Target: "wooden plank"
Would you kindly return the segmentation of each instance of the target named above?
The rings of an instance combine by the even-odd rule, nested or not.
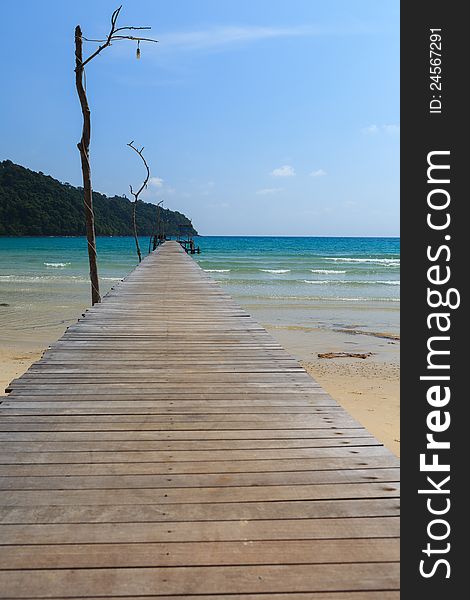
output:
[[[98,463],[90,462],[82,464],[67,463],[45,464],[6,464],[0,465],[0,476],[25,477],[29,475],[34,477],[71,475],[90,476],[105,475],[162,474],[171,473],[175,474],[212,473],[224,474],[231,473],[262,473],[273,472],[277,473],[315,471],[362,468],[369,469],[398,467],[398,459],[386,456],[369,457],[364,461],[359,461],[355,458],[294,459],[276,459],[270,460],[183,462]]]
[[[87,444],[63,444],[64,452],[56,444],[47,447],[47,442],[34,446],[32,444],[23,451],[16,449],[18,451],[2,452],[2,464],[21,463],[76,463],[93,462],[97,463],[128,462],[194,462],[210,460],[214,462],[232,460],[264,460],[290,458],[298,458],[335,457],[356,455],[357,458],[375,456],[388,456],[387,452],[380,446],[344,448],[318,448],[227,450],[200,450],[186,451],[173,449],[170,442],[168,451],[142,450],[138,442],[128,445],[129,450],[123,451],[124,442],[119,442],[109,445],[105,451],[96,448],[100,441]]]
[[[95,432],[85,431],[70,432],[66,431],[42,432],[33,431],[0,432],[0,450],[15,451],[19,442],[39,442],[43,444],[30,447],[36,450],[47,450],[45,444],[50,443],[52,451],[60,449],[59,442],[70,442],[74,450],[81,449],[74,442],[93,442],[94,445],[82,446],[87,450],[99,449],[104,450],[112,448],[110,442],[119,442],[123,444],[115,450],[129,450],[133,449],[150,450],[165,450],[170,448],[174,450],[221,450],[285,448],[316,448],[324,447],[343,448],[347,446],[374,446],[380,454],[382,450],[376,439],[372,437],[362,430],[349,429],[336,430],[322,429],[300,431],[266,430],[252,430],[245,432],[239,430],[186,431],[168,431],[164,432],[144,431],[132,431],[102,432],[98,441]],[[347,456],[357,452],[344,449],[339,452]],[[134,442],[139,445],[129,446],[125,442]],[[72,447],[64,446],[61,449],[72,450]],[[27,451],[27,444],[23,444],[23,450]]]
[[[195,474],[189,473],[144,474],[134,475],[130,474],[108,475],[52,475],[39,476],[35,474],[30,476],[0,476],[0,490],[42,490],[129,489],[188,488],[262,486],[273,486],[282,485],[287,486],[335,483],[362,483],[370,481],[383,482],[396,482],[399,478],[399,470],[391,467],[360,469],[338,469],[264,472],[260,471],[252,473],[209,473]]]
[[[232,541],[282,540],[349,539],[354,538],[398,537],[399,523],[396,517],[330,519],[288,519],[248,521],[217,521],[168,523],[120,523],[119,528],[114,524],[103,523],[85,524],[4,525],[0,525],[2,544],[64,544],[73,539],[74,543],[87,544],[101,543],[104,539],[109,543],[146,542]]]
[[[377,600],[377,592],[373,591],[369,592],[365,591],[353,591],[351,592],[329,592],[325,593],[321,592],[297,593],[270,593],[268,598],[275,600]],[[132,597],[127,596],[133,600],[175,600],[185,597],[180,595],[157,595],[147,594],[143,596],[134,594]],[[266,600],[266,594],[261,593],[259,594],[231,594],[228,600]],[[400,591],[380,591],[380,600],[399,600],[400,596]],[[210,596],[197,594],[197,600],[227,600],[227,595],[223,594],[211,594]],[[107,600],[122,600],[123,596],[106,596]],[[103,596],[98,597],[86,596],[91,600],[102,600]],[[77,597],[67,596],[67,598],[78,599]]]
[[[395,483],[386,483],[343,483],[342,485],[326,484],[290,486],[273,486],[219,487],[193,488],[190,495],[186,489],[176,489],[166,488],[152,489],[144,488],[136,490],[124,489],[119,490],[119,504],[134,504],[201,503],[226,502],[243,502],[293,500],[364,498],[385,498],[398,497],[400,487]],[[0,490],[0,506],[38,506],[50,504],[63,505],[72,505],[78,503],[90,505],[99,505],[106,504],[111,496],[117,494],[116,490],[95,489],[91,490],[36,490],[16,491]]]
[[[129,544],[125,543],[114,544],[110,543],[88,544],[72,544],[0,546],[0,569],[17,569],[27,564],[30,569],[48,569],[52,563],[55,568],[94,568],[159,567],[178,566],[191,564],[200,566],[217,565],[306,564],[317,564],[337,562],[339,556],[344,563],[395,562],[399,560],[399,540],[395,538],[376,538],[372,540],[357,539],[313,540],[283,540],[283,553],[279,553],[279,545],[277,541],[221,542],[185,542]]]
[[[246,415],[288,415],[299,414],[307,416],[317,413],[326,416],[334,416],[335,409],[328,412],[324,409],[308,407],[263,407],[251,409],[247,407],[223,407],[193,408],[185,406],[169,408],[142,406],[137,401],[135,406],[131,406],[120,403],[104,402],[98,404],[82,403],[78,402],[74,404],[64,403],[46,403],[39,405],[31,403],[11,404],[4,403],[3,413],[6,417],[17,416],[23,417],[46,415],[53,416],[74,415],[189,415],[203,418],[209,415],[219,414],[226,415]]]
[[[166,242],[65,333],[25,374],[11,383],[11,395],[0,402],[0,598],[184,598],[246,600],[352,600],[398,600],[398,460],[353,419],[250,317],[173,242]]]
[[[62,597],[70,595],[70,589],[76,596],[87,597],[99,591],[102,596],[125,594],[129,596],[154,594],[161,595],[260,593],[308,592],[353,590],[389,591],[398,589],[399,570],[397,563],[345,563],[341,564],[310,565],[226,566],[212,567],[142,568],[55,570],[0,571],[0,588],[7,598],[20,598]]]
[[[8,506],[0,508],[0,523],[10,524],[93,523],[117,523],[142,522],[146,523],[163,522],[262,520],[293,519],[298,517],[315,519],[361,517],[397,517],[399,513],[399,502],[396,498],[386,499],[374,499],[303,500],[233,503],[183,504],[164,505],[162,504],[140,505],[137,510],[131,505],[114,504],[100,505],[76,505],[63,506],[53,505],[25,507]]]

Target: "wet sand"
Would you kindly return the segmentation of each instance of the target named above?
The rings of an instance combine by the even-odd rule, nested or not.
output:
[[[322,362],[302,363],[304,367],[324,388],[335,399],[355,418],[396,455],[400,456],[400,437],[399,420],[400,416],[399,397],[399,366],[372,361],[365,362],[357,358],[353,363],[338,359]]]
[[[26,371],[32,363],[36,361],[41,357],[43,350],[40,348],[33,349],[29,351],[25,351],[20,348],[8,347],[2,346],[0,349],[0,396],[5,395],[5,389],[11,381]]]
[[[367,334],[356,334],[320,329],[283,326],[272,327],[265,322],[267,328],[292,355],[299,359],[302,365],[322,387],[379,440],[399,457],[400,454],[399,343],[398,339]],[[362,353],[372,353],[366,358],[319,358],[317,354],[329,352]]]
[[[7,317],[2,320],[0,336],[0,396],[4,395],[4,390],[12,380],[22,374],[35,362],[40,359],[45,349],[61,337],[68,326],[76,322],[83,310],[82,306],[78,308],[72,307],[60,311],[49,305],[49,316],[54,315],[46,325],[36,326],[38,310],[24,310],[12,324]],[[17,325],[21,320],[22,326]]]

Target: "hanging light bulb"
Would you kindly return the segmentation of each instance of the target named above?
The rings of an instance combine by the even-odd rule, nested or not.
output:
[[[140,40],[138,40],[137,48],[136,53],[136,58],[139,59],[140,59],[141,55],[140,48]]]

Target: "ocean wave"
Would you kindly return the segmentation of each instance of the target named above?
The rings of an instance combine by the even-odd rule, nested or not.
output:
[[[400,298],[376,297],[353,297],[331,296],[313,296],[291,295],[274,296],[268,295],[256,295],[254,296],[246,297],[249,301],[256,300],[261,300],[274,301],[274,305],[279,301],[284,301],[289,300],[305,302],[308,301],[316,301],[322,304],[329,303],[336,301],[343,302],[362,302],[366,303],[375,302],[382,302],[389,303],[387,302],[400,303]]]
[[[332,297],[331,300],[345,301],[360,302],[400,302],[400,299],[396,298],[387,298],[373,297],[375,298],[359,297],[350,298],[348,297]]]
[[[337,270],[319,269],[311,269],[312,274],[313,273],[320,274],[346,274],[346,271],[344,270]]]
[[[332,285],[341,285],[345,286],[350,285],[372,285],[376,284],[391,285],[395,286],[400,284],[400,280],[373,280],[375,281],[367,280],[306,280],[306,279],[302,282],[309,284]]]
[[[400,266],[400,259],[376,258],[361,258],[339,257],[323,257],[324,260],[328,260],[336,262],[358,263],[381,264],[387,266]]]
[[[58,275],[56,276],[50,275],[38,276],[2,275],[0,277],[0,281],[7,281],[17,283],[45,282],[52,281],[65,282],[69,281],[78,282],[84,282],[89,280],[85,277],[73,276],[62,276]]]
[[[230,269],[204,269],[205,272],[223,273],[231,272],[230,271]]]
[[[53,281],[66,282],[72,281],[75,282],[86,282],[90,280],[85,276],[63,275],[34,275],[29,276],[25,275],[0,275],[0,281],[6,281],[18,283],[41,282]],[[121,281],[122,277],[112,277],[100,276],[100,280],[107,281]]]
[[[44,262],[43,264],[48,267],[52,267],[59,268],[68,266],[72,263],[68,262],[64,263],[60,262],[54,263]]]
[[[277,274],[283,274],[287,273],[291,271],[290,269],[259,269],[260,271],[268,273]]]

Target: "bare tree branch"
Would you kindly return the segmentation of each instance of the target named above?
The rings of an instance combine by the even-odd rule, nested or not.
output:
[[[152,28],[147,26],[143,27],[135,27],[133,26],[116,28],[117,19],[122,8],[122,4],[119,8],[114,11],[111,17],[111,28],[106,39],[101,40],[86,40],[89,41],[93,41],[102,43],[90,56],[81,62],[81,68],[83,69],[89,62],[103,51],[103,50],[111,45],[113,41],[126,39],[134,41],[144,41],[156,43],[159,41],[149,38],[143,38],[130,35],[115,35],[120,31],[143,30],[149,30]]]
[[[87,63],[88,63],[107,47],[111,44],[111,38],[115,32],[117,19],[122,8],[122,5],[112,13],[111,20],[111,29],[103,45],[99,46],[97,50],[81,63],[81,67],[84,68]]]
[[[122,27],[115,29],[115,33],[116,32],[124,30],[149,30],[152,28],[148,26],[140,27],[128,26],[130,27]]]
[[[142,192],[147,186],[150,176],[150,170],[145,158],[143,154],[144,146],[140,150],[134,145],[134,141],[132,141],[127,144],[131,149],[139,155],[143,163],[146,170],[146,175],[144,180],[141,186],[136,193],[135,191],[134,193],[132,185],[130,185],[130,193],[134,196],[133,215],[133,221],[134,235],[139,262],[142,260],[140,247],[138,239],[137,231],[136,216],[136,210],[137,204],[139,197]]]
[[[158,40],[156,40],[149,38],[138,37],[130,36],[113,36],[112,41],[117,40],[117,41],[125,39],[136,41],[144,41],[158,43]]]
[[[144,146],[140,150],[134,146],[134,140],[127,144],[127,145],[135,151],[140,157],[144,164],[146,171],[146,177],[142,185],[136,194],[130,190],[133,195],[138,197],[141,193],[147,186],[150,176],[150,172],[149,167],[143,154]]]
[[[113,41],[119,41],[127,39],[133,41],[145,41],[149,42],[158,43],[158,40],[152,39],[153,38],[148,38],[129,36],[113,35],[112,40]],[[106,40],[104,39],[92,39],[84,37],[81,37],[83,41],[100,43],[98,42],[106,42]]]

